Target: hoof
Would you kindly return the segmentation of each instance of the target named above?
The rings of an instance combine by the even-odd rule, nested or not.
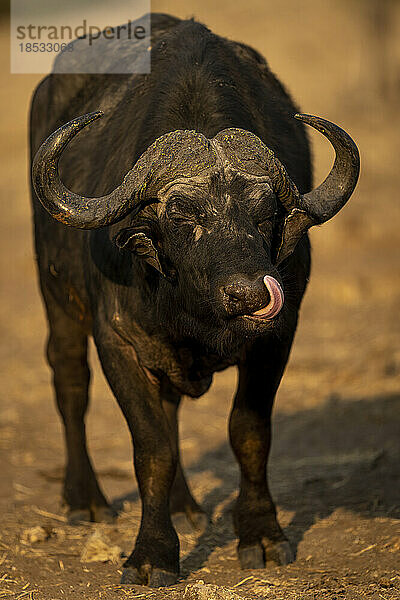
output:
[[[101,522],[110,524],[114,523],[117,517],[117,513],[109,506],[96,506],[92,508],[92,521],[99,523]]]
[[[259,544],[254,544],[254,545],[241,548],[238,549],[238,553],[240,564],[242,569],[261,569],[265,567],[264,552],[262,546]]]
[[[117,514],[111,507],[107,506],[94,506],[90,509],[78,509],[70,510],[67,516],[67,521],[69,525],[79,525],[83,522],[101,522],[110,524],[114,522],[116,518]]]
[[[263,545],[265,554],[265,559],[267,564],[274,564],[278,566],[283,566],[292,563],[295,559],[295,554],[287,540],[283,540],[272,544],[269,540],[263,541]]]
[[[132,584],[143,585],[142,583],[142,579],[139,575],[137,569],[130,567],[126,567],[123,571],[120,582],[121,584],[125,584],[129,585]]]
[[[194,532],[197,534],[201,534],[205,532],[210,522],[207,515],[203,512],[192,512],[188,513],[184,512],[177,512],[172,515],[172,522],[174,527],[178,533],[183,534],[191,534]]]
[[[193,526],[189,521],[185,512],[179,512],[172,515],[171,519],[174,527],[177,533],[185,535],[186,534],[191,534],[193,531]]]
[[[133,567],[128,567],[124,569],[121,579],[121,584],[133,584],[152,587],[154,588],[171,586],[175,584],[178,578],[178,574],[155,568],[151,569],[148,564],[146,567],[139,570]]]
[[[238,552],[240,563],[242,569],[261,569],[267,566],[284,566],[294,561],[295,559],[295,555],[287,539],[276,542],[272,542],[264,537],[261,544],[255,544],[251,546],[239,547]]]
[[[208,516],[205,512],[194,512],[190,514],[188,518],[191,523],[193,528],[197,533],[202,534],[206,531],[211,522]]]
[[[151,575],[150,580],[148,585],[151,587],[165,587],[173,585],[177,582],[178,574],[177,574],[160,569],[153,569]]]
[[[67,516],[67,521],[69,525],[75,526],[79,525],[83,522],[91,522],[91,511],[88,509],[77,509],[75,510],[70,510]]]

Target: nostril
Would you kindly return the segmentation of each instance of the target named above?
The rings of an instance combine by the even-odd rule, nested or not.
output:
[[[246,313],[246,292],[242,285],[238,282],[234,282],[220,287],[220,290],[222,303],[228,315],[234,316]]]
[[[267,275],[263,275],[254,279],[238,277],[234,281],[219,287],[220,299],[225,310],[228,316],[232,317],[241,316],[250,316],[256,319],[260,319],[269,320],[275,317],[280,311],[284,302],[284,294],[280,284],[273,276]]]
[[[222,287],[224,295],[228,297],[230,301],[236,302],[236,303],[241,301],[243,300],[245,296],[245,292],[244,290],[239,288],[235,285],[232,285],[228,286]]]
[[[266,306],[270,301],[270,294],[268,289],[264,283],[263,278],[261,277],[253,280],[249,279],[239,278],[230,283],[220,287],[221,298],[224,306],[229,315],[233,316],[250,314]]]

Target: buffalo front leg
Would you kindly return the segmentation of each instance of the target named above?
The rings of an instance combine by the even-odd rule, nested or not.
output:
[[[163,409],[159,386],[151,382],[139,365],[133,347],[122,339],[114,330],[95,332],[95,340],[105,375],[127,421],[132,437],[134,452],[134,465],[142,503],[141,523],[133,551],[125,563],[121,583],[147,585],[154,587],[170,585],[176,582],[179,572],[179,541],[171,520],[169,503],[171,490],[175,476],[177,461],[177,447],[173,442],[167,418]]]
[[[68,518],[69,524],[76,524],[84,520],[112,522],[115,515],[106,500],[95,476],[87,450],[84,418],[88,404],[88,393],[90,374],[87,362],[87,336],[80,324],[69,318],[53,299],[44,294],[49,321],[50,330],[47,348],[47,359],[53,371],[53,381],[58,409],[63,421],[67,456],[67,460],[63,496],[69,508]]]
[[[230,418],[230,438],[232,447],[240,466],[241,475],[240,490],[234,511],[234,524],[236,533],[239,539],[238,546],[238,554],[242,568],[263,568],[268,561],[282,566],[294,560],[294,554],[277,521],[275,507],[269,491],[267,475],[267,465],[271,439],[271,412],[274,398],[288,358],[291,342],[284,344],[277,340],[260,340],[255,343],[239,366],[239,383]]]

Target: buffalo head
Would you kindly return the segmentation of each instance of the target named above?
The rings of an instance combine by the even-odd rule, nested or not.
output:
[[[97,228],[111,225],[130,215],[130,226],[117,231],[114,240],[119,248],[134,252],[159,272],[159,290],[168,292],[171,319],[183,319],[185,332],[198,331],[200,323],[206,339],[209,327],[224,328],[239,332],[262,332],[274,326],[285,306],[280,264],[292,254],[298,242],[310,227],[327,221],[343,207],[354,190],[359,175],[359,154],[356,146],[348,134],[334,124],[321,118],[308,115],[295,116],[319,131],[332,143],[336,153],[334,164],[324,183],[308,193],[301,195],[283,165],[269,148],[254,134],[237,128],[226,129],[210,139],[195,131],[173,131],[158,138],[141,156],[116,189],[105,197],[89,198],[73,193],[64,186],[58,174],[58,162],[64,149],[77,133],[103,114],[98,111],[75,119],[54,132],[40,147],[33,162],[33,182],[38,198],[52,216],[67,225],[85,229]]]

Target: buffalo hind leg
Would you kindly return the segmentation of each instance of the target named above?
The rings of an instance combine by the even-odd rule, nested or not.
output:
[[[262,568],[269,562],[284,566],[295,559],[293,552],[277,521],[275,507],[269,491],[267,476],[267,464],[271,439],[271,413],[274,397],[286,364],[291,344],[291,338],[286,344],[277,340],[273,341],[260,340],[254,343],[243,362],[239,366],[239,383],[230,418],[230,438],[232,447],[240,466],[241,476],[240,490],[234,511],[234,524],[236,533],[239,539],[238,554],[242,568]]]
[[[179,394],[174,392],[166,381],[163,385],[162,392],[163,408],[168,420],[173,443],[178,449],[178,458],[175,479],[171,490],[170,505],[170,510],[175,527],[182,533],[189,533],[192,528],[200,533],[204,532],[209,522],[207,515],[201,508],[193,497],[189,488],[181,463],[179,449],[179,442],[178,411],[181,398]],[[190,526],[188,530],[188,522]]]
[[[73,525],[85,520],[112,522],[115,515],[104,496],[96,479],[87,450],[84,418],[87,408],[90,373],[87,361],[87,336],[79,324],[68,317],[63,310],[51,299],[47,304],[50,331],[47,349],[48,361],[53,371],[53,377],[57,406],[64,424],[64,428],[67,458],[64,486],[64,499],[69,508],[68,522]]]

